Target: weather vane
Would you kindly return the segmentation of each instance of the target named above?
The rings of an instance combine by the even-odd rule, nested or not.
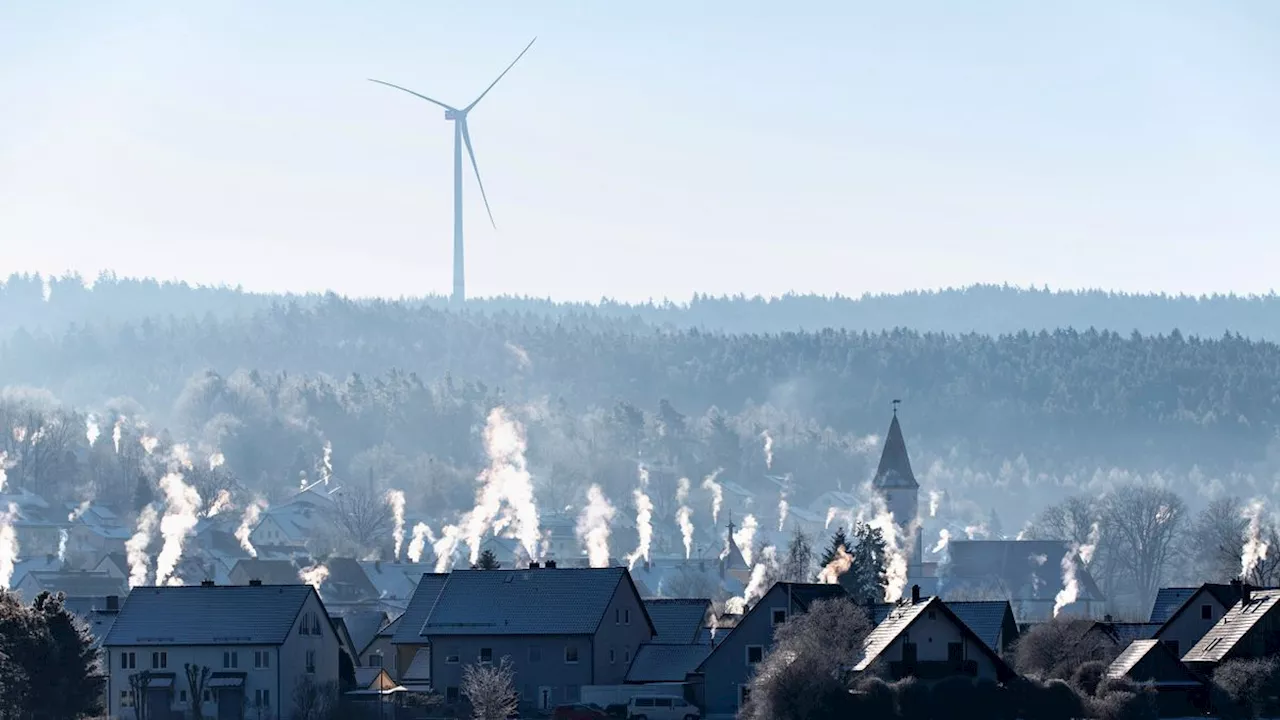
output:
[[[892,402],[893,410],[893,414],[896,416],[898,409],[899,404],[902,402],[900,399],[893,399]]]

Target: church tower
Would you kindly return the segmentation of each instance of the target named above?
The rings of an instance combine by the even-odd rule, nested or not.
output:
[[[887,434],[873,485],[882,496],[900,529],[901,544],[911,545],[908,557],[908,577],[917,578],[922,575],[922,530],[917,523],[919,485],[914,476],[897,414],[897,406],[900,401],[895,400],[892,420]]]

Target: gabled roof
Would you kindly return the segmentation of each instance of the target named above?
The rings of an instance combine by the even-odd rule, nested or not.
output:
[[[588,635],[596,632],[619,585],[625,584],[639,602],[639,596],[625,568],[566,568],[514,570],[455,570],[450,574],[421,630],[423,636],[462,635]],[[653,624],[641,605],[641,617],[632,621],[646,623],[653,632]]]
[[[386,613],[379,611],[352,611],[337,616],[342,620],[351,639],[354,650],[358,653],[363,651],[374,639],[387,621]]]
[[[625,683],[683,682],[688,674],[695,671],[711,652],[713,648],[708,644],[699,645],[689,644],[663,644],[648,643],[641,644],[626,675]]]
[[[699,633],[697,643],[711,643],[713,638],[725,638],[726,633],[730,635],[757,613],[767,613],[777,606],[776,599],[784,599],[788,606],[788,616],[798,613],[808,612],[811,605],[819,600],[829,599],[848,598],[848,593],[841,584],[820,584],[777,582],[742,616],[732,616],[727,613],[714,619],[716,629],[713,635],[710,628]],[[730,644],[724,639],[716,641],[711,653],[694,671],[701,672],[711,658]]]
[[[432,573],[433,566],[428,563],[396,563],[376,561],[360,561],[360,566],[364,571],[368,579],[376,589],[379,597],[403,599],[408,600],[412,595],[419,579],[423,574]]]
[[[1260,590],[1252,590],[1249,603],[1239,602],[1229,608],[1222,618],[1182,657],[1183,662],[1215,664],[1227,659],[1240,642],[1244,638],[1270,613],[1275,609],[1280,599],[1280,590]]]
[[[1204,684],[1194,673],[1185,667],[1165,644],[1156,639],[1147,639],[1133,641],[1122,651],[1107,669],[1105,677],[1113,679],[1127,678],[1137,682],[1153,682],[1156,686],[1181,685],[1192,686]]]
[[[711,604],[710,599],[681,599],[644,599],[644,606],[656,630],[656,636],[652,639],[652,644],[689,644],[695,642],[700,629],[705,625]]]
[[[891,609],[883,621],[875,627],[865,639],[862,654],[853,667],[854,671],[861,672],[865,670],[873,663],[905,632],[928,610],[935,610],[947,616],[957,628],[977,645],[986,654],[996,667],[997,673],[1001,679],[1012,677],[1016,674],[993,649],[970,629],[943,601],[936,597],[931,597],[918,602],[904,602]]]
[[[423,644],[426,640],[419,634],[450,575],[433,573],[423,575],[420,580],[405,612],[393,623],[396,627],[392,640],[392,644]]]
[[[121,578],[114,577],[104,572],[78,571],[31,571],[26,575],[41,590],[53,593],[60,592],[69,597],[104,597],[114,595],[123,595],[127,589]]]
[[[1001,642],[1001,630],[1010,629],[1016,635],[1017,627],[1010,602],[1003,600],[998,601],[945,601],[945,605],[979,638],[992,650],[998,653],[1002,651]],[[1007,643],[1015,638],[1005,637]]]
[[[911,467],[904,438],[895,412],[888,431],[873,484],[877,488],[902,488],[913,489],[919,487]]]
[[[323,563],[329,572],[321,587],[322,595],[336,599],[348,600],[378,597],[378,592],[358,562],[352,558],[331,557]]]
[[[407,683],[416,682],[429,682],[431,675],[431,648],[427,647],[422,647],[417,650],[408,667],[401,676],[402,680]]]
[[[305,603],[315,592],[310,585],[292,585],[149,587],[134,588],[128,596],[103,644],[108,646],[221,645],[279,645],[285,641]]]
[[[1149,622],[1164,624],[1201,588],[1179,587],[1159,588],[1149,618]]]
[[[1229,608],[1240,600],[1242,589],[1233,584],[1207,583],[1195,588],[1161,588],[1154,603],[1150,621],[1167,625],[1187,609],[1198,603],[1196,598],[1203,593],[1213,597],[1216,602],[1224,608]],[[1156,619],[1158,609],[1161,614],[1168,613],[1162,621]]]
[[[1107,622],[1103,621],[1095,623],[1095,627],[1115,641],[1118,646],[1126,647],[1135,641],[1152,639],[1160,629],[1161,625],[1150,623],[1118,622]]]

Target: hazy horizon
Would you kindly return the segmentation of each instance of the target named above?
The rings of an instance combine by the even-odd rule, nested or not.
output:
[[[712,6],[504,6],[501,14],[463,4],[384,3],[355,10],[331,3],[178,7],[138,1],[101,8],[85,3],[0,8],[0,89],[11,102],[0,120],[0,235],[7,239],[0,275],[16,270],[172,278],[263,292],[334,292],[355,297],[443,294],[450,288],[452,131],[438,107],[365,81],[376,76],[455,104],[470,102],[535,34],[540,40],[470,118],[475,148],[499,230],[489,228],[473,176],[466,177],[467,290],[475,296],[524,295],[564,301],[686,299],[693,294],[877,293],[986,283],[1146,292],[1265,294],[1275,287],[1280,149],[1271,129],[1280,124],[1280,9],[1265,3],[1082,3],[1070,7],[966,6],[932,2],[909,8],[821,3],[801,14],[749,3],[726,15]]]

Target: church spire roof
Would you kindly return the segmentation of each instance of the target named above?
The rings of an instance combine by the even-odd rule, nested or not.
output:
[[[894,414],[885,441],[877,472],[873,482],[876,488],[918,488],[919,486],[914,476],[910,463],[905,443],[897,415],[896,400]]]

